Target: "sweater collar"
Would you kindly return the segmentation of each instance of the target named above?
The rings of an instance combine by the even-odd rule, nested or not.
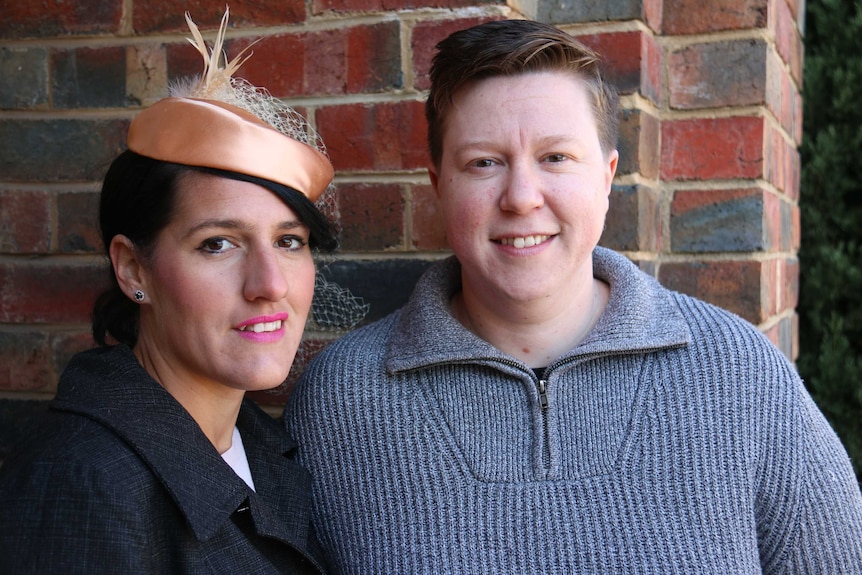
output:
[[[610,284],[610,297],[606,308],[595,327],[578,346],[566,355],[565,359],[614,353],[640,353],[687,345],[691,338],[688,326],[669,292],[654,279],[642,272],[627,258],[609,249],[596,247],[593,254],[594,276]],[[386,358],[386,368],[392,372],[420,368],[439,363],[489,361],[529,368],[511,355],[503,353],[462,326],[452,315],[449,301],[460,286],[461,263],[453,256],[432,266],[419,280],[410,299],[398,316],[394,335],[390,341]]]
[[[128,347],[121,345],[87,351],[74,357],[60,379],[57,395],[51,406],[55,409],[76,413],[95,420],[121,438],[146,462],[177,504],[198,540],[208,540],[246,499],[254,500],[253,492],[229,467],[187,411],[144,370]],[[263,489],[272,491],[274,485],[290,485],[292,480],[282,477],[284,466],[275,461],[296,447],[286,436],[266,428],[252,412],[256,408],[247,399],[241,408],[237,425],[244,437],[253,437],[254,441],[246,441],[246,450],[252,472]],[[269,534],[293,540],[293,536],[278,532],[275,522],[267,522]],[[263,494],[278,497],[276,493]]]

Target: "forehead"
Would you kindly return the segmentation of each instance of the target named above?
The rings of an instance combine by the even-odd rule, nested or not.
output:
[[[455,92],[444,126],[444,139],[453,134],[461,137],[471,134],[509,134],[526,130],[575,131],[579,133],[585,130],[595,132],[596,120],[593,95],[586,81],[571,72],[551,71],[525,73],[513,76],[496,76],[469,82]]]
[[[190,169],[177,179],[173,217],[203,218],[230,215],[236,218],[243,216],[250,217],[259,217],[263,214],[284,219],[285,215],[297,216],[288,204],[271,190],[258,184]]]

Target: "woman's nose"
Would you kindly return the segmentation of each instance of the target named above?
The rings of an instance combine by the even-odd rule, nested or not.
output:
[[[505,188],[501,194],[499,206],[502,210],[519,214],[525,214],[544,205],[544,198],[542,184],[542,180],[538,167],[529,162],[518,162],[511,165],[508,171],[508,177],[505,184]]]
[[[262,299],[277,301],[284,298],[288,289],[287,275],[279,260],[279,255],[274,248],[270,250],[256,250],[247,262],[246,278],[244,284],[244,297],[249,300]]]

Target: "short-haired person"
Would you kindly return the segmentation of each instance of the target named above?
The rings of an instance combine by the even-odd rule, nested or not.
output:
[[[598,246],[617,162],[615,98],[600,72],[597,55],[559,29],[531,21],[499,21],[456,32],[438,45],[426,109],[432,162],[430,172],[454,256],[429,268],[404,308],[331,344],[314,360],[288,402],[285,424],[299,442],[299,459],[313,474],[314,520],[321,541],[342,574],[672,573],[734,575],[762,573],[862,573],[862,499],[845,450],[806,392],[792,365],[755,327],[725,311],[664,288],[621,255]]]
[[[0,467],[0,571],[7,574],[231,574],[322,573],[321,561],[310,524],[310,475],[294,460],[295,444],[280,424],[244,396],[246,392],[274,388],[286,379],[302,336],[315,287],[314,247],[329,251],[336,244],[331,225],[313,202],[330,186],[333,168],[299,115],[247,83],[230,77],[240,58],[220,68],[221,40],[217,40],[210,55],[195,25],[188,20],[208,67],[199,83],[186,83],[136,116],[130,126],[127,150],[113,161],[103,183],[100,206],[101,234],[112,268],[113,287],[96,303],[93,322],[94,337],[103,347],[76,355],[62,374],[55,400],[24,442]]]

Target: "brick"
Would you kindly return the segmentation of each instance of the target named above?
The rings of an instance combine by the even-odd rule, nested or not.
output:
[[[99,232],[98,212],[100,195],[98,191],[85,191],[81,192],[60,193],[57,198],[57,233],[59,250],[66,253],[85,252],[97,252],[102,251],[102,244]]]
[[[594,22],[616,20],[632,20],[641,19],[643,15],[643,0],[583,0],[575,2],[537,2],[536,20],[553,24],[590,23]]]
[[[304,22],[306,17],[305,3],[296,1],[285,2],[260,0],[253,2],[230,3],[229,30],[253,27],[282,26],[289,24]],[[175,32],[188,33],[188,28],[184,16],[184,9],[179,9],[173,0],[149,0],[145,2],[135,2],[133,14],[133,27],[138,34],[165,32]],[[188,8],[192,19],[202,32],[206,42],[211,43],[225,10],[225,4],[217,2],[196,2]]]
[[[697,297],[735,313],[754,324],[758,324],[766,319],[762,306],[761,293],[763,288],[762,269],[762,261],[690,261],[665,263],[660,266],[658,278],[660,282],[668,288]]]
[[[116,32],[119,28],[123,10],[123,3],[112,0],[79,0],[72,2],[61,0],[46,0],[38,2],[20,2],[12,1],[4,2],[2,6],[3,16],[0,20],[0,38],[8,39],[33,38],[42,38],[54,36],[81,35],[90,35]]]
[[[707,3],[700,0],[663,0],[662,29],[666,35],[687,35],[720,31],[765,28],[767,24],[769,0],[711,0]]]
[[[47,106],[48,101],[48,50],[41,48],[0,47],[0,109],[33,109]]]
[[[671,203],[670,224],[671,248],[674,253],[762,252],[768,249],[767,231],[764,224],[767,217],[764,213],[770,196],[760,189],[750,188],[744,189],[710,190],[689,190],[676,192]]]
[[[713,119],[690,119],[662,122],[661,178],[667,180],[702,180],[728,178],[757,178],[762,175],[764,160],[763,154],[764,120],[757,117],[729,117]]]
[[[429,72],[432,60],[436,52],[436,45],[445,38],[456,31],[464,29],[489,21],[499,20],[503,18],[485,17],[487,18],[469,18],[449,20],[434,20],[417,22],[413,29],[411,40],[411,46],[413,54],[413,65],[415,77],[414,83],[417,90],[426,90],[430,88]]]
[[[621,251],[661,251],[662,228],[658,193],[649,187],[638,185],[630,185],[626,186],[614,185],[610,196],[609,209],[600,242],[602,246]]]
[[[51,246],[52,230],[51,214],[53,205],[53,194],[43,191],[0,190],[0,252],[7,253],[45,253],[49,251]]]
[[[668,58],[669,78],[669,102],[671,107],[677,109],[694,109],[718,107],[737,107],[762,104],[766,99],[766,62],[768,47],[764,41],[756,39],[740,39],[688,45],[671,53]]]
[[[661,50],[653,35],[640,31],[627,31],[623,32],[610,32],[601,34],[577,35],[578,39],[601,54],[609,79],[621,94],[639,93],[654,103],[658,103],[660,95],[661,77]]]
[[[506,6],[505,0],[312,0],[312,13],[318,15],[328,11],[337,13],[352,12],[391,11],[436,8],[452,9],[485,5],[495,5]]]
[[[347,68],[347,93],[376,92],[403,88],[400,33],[400,26],[398,22],[392,21],[366,26],[357,26],[349,29],[347,36],[348,49]]]
[[[770,28],[774,36],[776,48],[781,57],[788,65],[792,76],[797,85],[802,85],[803,77],[803,43],[794,14],[786,2],[778,0],[770,4]]]
[[[764,178],[793,200],[798,200],[799,194],[801,171],[801,162],[799,153],[794,142],[788,141],[787,137],[779,130],[770,125],[766,130],[764,151],[765,157]]]
[[[61,260],[44,258],[33,260],[8,259],[0,263],[0,291],[5,295],[0,301],[0,322],[37,324],[42,323],[85,323],[90,321],[93,304],[96,298],[108,285],[107,265],[101,262]]]
[[[402,247],[404,234],[404,202],[399,185],[341,184],[338,190],[338,203],[342,232],[341,245],[344,250],[369,251],[376,251]]]
[[[131,105],[147,106],[167,95],[167,59],[165,47],[161,44],[155,45],[142,45],[130,46],[126,48],[126,79],[125,86],[127,102]]]
[[[281,98],[304,95],[304,79],[306,72],[306,49],[305,34],[280,34],[264,38],[253,46],[253,56],[240,68],[236,76],[244,78],[254,85],[268,90],[274,97]],[[234,55],[239,53],[253,40],[238,40],[229,43],[229,54]],[[316,70],[313,64],[309,70]]]
[[[785,69],[783,64],[777,54],[771,52],[767,60],[767,94],[766,104],[768,109],[773,114],[783,130],[791,137],[797,146],[801,145],[802,131],[802,115],[801,96],[793,80]]]
[[[371,104],[351,104],[322,107],[316,111],[317,128],[326,145],[336,171],[354,170],[418,169],[426,167],[429,163],[426,141],[426,123],[424,117],[424,103],[417,101],[405,101]]]
[[[13,332],[4,331],[0,332],[0,391],[24,391],[28,392],[47,391],[53,391],[52,384],[56,376],[51,369],[49,336],[43,332],[32,331],[22,332],[17,330]]]
[[[388,21],[377,24],[318,32],[308,35],[305,40],[305,48],[308,74],[305,79],[306,92],[310,94],[334,94],[376,92],[388,89],[400,89],[403,85],[401,70],[400,27],[397,21]]]
[[[796,332],[794,317],[783,317],[763,333],[791,362],[796,361],[798,354],[798,338]]]
[[[414,186],[412,190],[412,209],[411,213],[412,233],[412,245],[414,249],[430,251],[442,251],[451,249],[447,241],[445,227],[436,195],[432,187],[428,186]]]
[[[649,26],[651,30],[658,33],[662,30],[662,5],[664,0],[643,0],[643,10],[645,23]]]
[[[657,118],[646,111],[635,109],[626,109],[621,111],[619,127],[618,149],[620,154],[617,170],[617,175],[632,174],[639,174],[650,179],[658,178],[660,155],[660,124]]]
[[[77,330],[67,330],[53,333],[51,337],[51,365],[54,373],[58,374],[62,374],[69,362],[75,354],[96,347],[96,344],[92,336],[91,323],[87,323],[86,328],[83,327]]]
[[[6,120],[0,123],[0,171],[6,181],[31,181],[40,182],[78,180],[101,180],[110,161],[125,148],[125,140],[128,124],[127,120],[77,119],[52,119],[48,120]]]
[[[126,52],[124,47],[109,47],[107,48],[84,48],[57,51],[51,54],[52,80],[52,99],[55,108],[101,108],[122,107],[127,105],[126,94]]]

